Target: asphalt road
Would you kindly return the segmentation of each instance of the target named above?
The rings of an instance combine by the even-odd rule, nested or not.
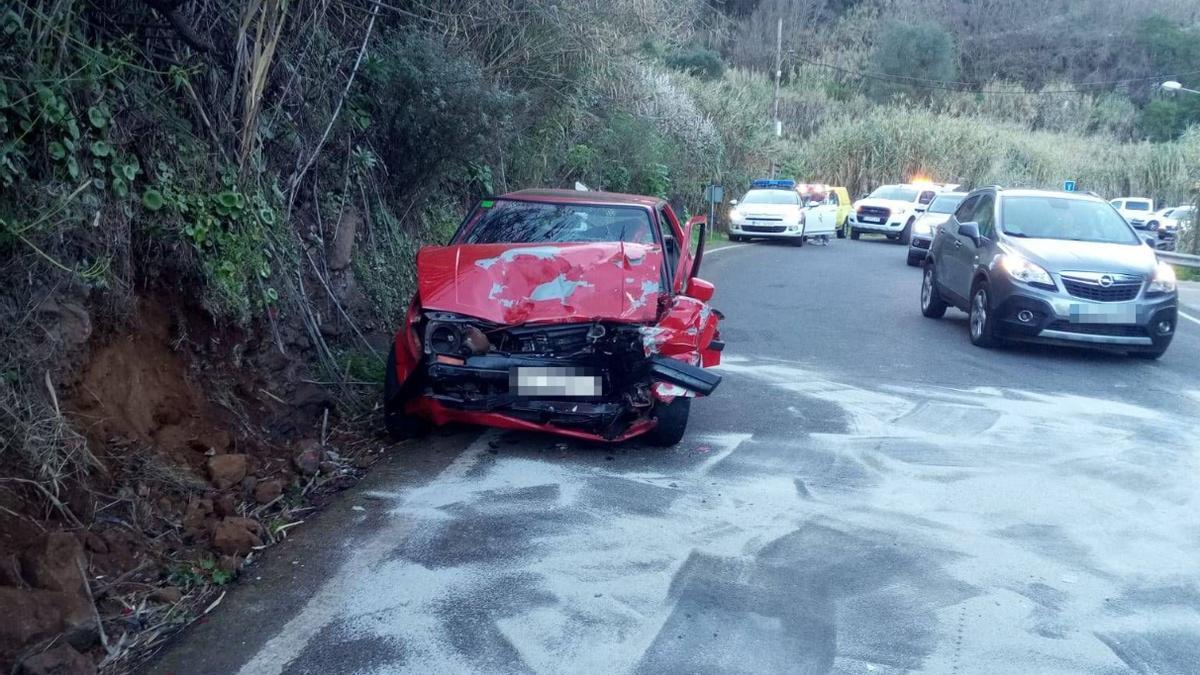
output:
[[[689,436],[673,450],[585,445],[534,435],[452,430],[422,443],[394,448],[381,468],[258,565],[216,611],[149,669],[166,673],[665,673],[1043,673],[1196,672],[1200,665],[1200,377],[1200,324],[1183,321],[1172,349],[1158,363],[1066,348],[1016,347],[987,351],[969,345],[964,316],[954,310],[937,322],[919,316],[920,272],[904,265],[904,248],[878,240],[838,241],[827,247],[735,246],[708,257],[704,275],[719,286],[714,304],[726,312],[724,382],[714,397],[695,403]]]

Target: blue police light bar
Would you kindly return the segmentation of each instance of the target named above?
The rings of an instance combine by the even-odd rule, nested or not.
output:
[[[752,181],[751,186],[752,189],[770,189],[793,190],[796,184],[794,180],[770,179],[757,179]]]

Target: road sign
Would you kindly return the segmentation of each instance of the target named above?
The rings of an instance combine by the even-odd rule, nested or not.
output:
[[[1077,183],[1073,180],[1066,180],[1063,184],[1063,192],[1075,192],[1077,188]]]
[[[712,203],[718,203],[724,201],[724,190],[722,185],[708,185],[705,190],[705,201]]]

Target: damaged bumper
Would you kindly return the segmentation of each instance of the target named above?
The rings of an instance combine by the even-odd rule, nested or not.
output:
[[[707,396],[714,392],[722,378],[698,365],[712,360],[724,345],[715,338],[715,321],[711,331],[683,332],[694,348],[680,351],[679,340],[658,330],[648,333],[645,326],[596,322],[592,323],[533,326],[500,326],[444,313],[430,313],[423,329],[421,364],[412,372],[419,394],[408,401],[407,410],[439,424],[459,422],[523,430],[548,431],[584,439],[618,441],[638,435],[654,428],[653,409],[656,401],[669,401],[678,396]],[[708,340],[700,349],[699,341],[703,332]]]

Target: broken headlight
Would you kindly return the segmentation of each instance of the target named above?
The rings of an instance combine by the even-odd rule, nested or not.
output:
[[[469,319],[446,313],[428,313],[423,343],[425,354],[452,356],[465,358],[469,356],[487,353],[491,347],[488,337],[481,329],[469,323]]]

